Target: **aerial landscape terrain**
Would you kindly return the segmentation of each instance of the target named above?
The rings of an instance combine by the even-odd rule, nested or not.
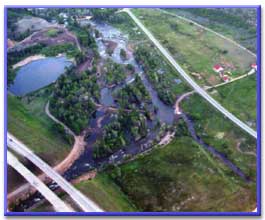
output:
[[[7,8],[7,49],[7,164],[7,212],[188,212],[253,212],[257,207],[257,86],[257,12],[255,8],[65,8]]]

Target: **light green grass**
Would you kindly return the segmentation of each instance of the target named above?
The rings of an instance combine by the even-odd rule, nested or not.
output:
[[[247,77],[223,86],[216,89],[218,92],[211,95],[232,113],[236,115],[240,119],[244,122],[248,124],[255,129],[256,127],[256,105],[257,97],[256,99],[257,93],[256,86],[257,82],[256,79],[256,75],[252,75]]]
[[[28,109],[30,105],[27,106],[14,96],[8,95],[8,131],[15,136],[30,148],[36,153],[42,157],[45,161],[51,165],[53,165],[64,159],[69,152],[71,147],[63,138],[53,127],[55,123],[48,118],[44,118],[44,115],[39,117],[33,113]],[[44,111],[43,107],[41,111]],[[44,114],[43,112],[39,114]]]
[[[46,34],[48,37],[56,37],[58,34],[58,30],[56,29],[51,29],[47,31]]]
[[[134,206],[115,183],[111,180],[107,174],[97,174],[96,178],[95,178],[91,180],[83,181],[75,185],[79,190],[90,198],[98,204],[106,211],[125,211],[123,212],[137,211],[137,210]]]
[[[160,11],[152,9],[133,9],[133,11],[137,16],[162,44],[166,48],[169,50],[178,63],[180,63],[185,70],[190,74],[193,72],[200,73],[202,77],[201,80],[194,78],[199,84],[204,85],[216,84],[221,81],[218,75],[213,72],[212,67],[216,64],[225,63],[233,65],[235,67],[226,69],[233,71],[234,76],[243,74],[249,71],[251,63],[255,62],[255,57],[238,47],[228,41],[198,27],[176,17],[161,13]]]

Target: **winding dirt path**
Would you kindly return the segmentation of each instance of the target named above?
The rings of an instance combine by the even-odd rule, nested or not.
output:
[[[74,134],[74,132],[63,123],[57,119],[50,113],[49,108],[49,102],[48,102],[45,107],[45,111],[49,118],[50,118],[55,122],[63,126],[67,132],[73,136],[74,138],[74,144],[71,151],[70,152],[65,159],[55,166],[54,169],[55,170],[60,174],[62,174],[71,167],[74,162],[79,158],[84,151],[86,143],[84,139],[84,135],[78,136]],[[11,192],[7,195],[7,199],[9,204],[19,202],[19,200],[24,200],[37,191],[36,189],[32,187],[29,183],[27,183],[22,185],[15,190]],[[37,177],[43,182],[48,183],[52,180],[45,175],[46,174],[42,174]]]

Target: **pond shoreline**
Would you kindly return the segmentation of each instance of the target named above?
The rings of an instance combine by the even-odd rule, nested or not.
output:
[[[46,58],[46,56],[39,54],[35,55],[34,55],[27,57],[24,59],[13,65],[12,68],[15,69],[23,66],[32,62],[33,61],[34,61]]]

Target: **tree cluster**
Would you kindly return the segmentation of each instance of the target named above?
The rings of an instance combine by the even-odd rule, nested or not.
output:
[[[147,130],[146,117],[142,114],[136,111],[129,112],[124,112],[120,111],[117,118],[112,122],[104,127],[103,135],[101,139],[97,143],[93,150],[93,157],[98,158],[105,157],[110,155],[129,144],[131,140],[136,141],[146,136],[147,134]]]
[[[91,118],[93,113],[95,112],[96,108],[91,100],[92,97],[98,99],[99,99],[100,95],[99,88],[96,82],[96,77],[89,77],[85,72],[80,75],[82,76],[77,76],[73,68],[69,68],[67,73],[63,75],[57,80],[53,94],[50,103],[51,111],[56,117],[62,121],[68,126],[78,135],[88,124]]]

